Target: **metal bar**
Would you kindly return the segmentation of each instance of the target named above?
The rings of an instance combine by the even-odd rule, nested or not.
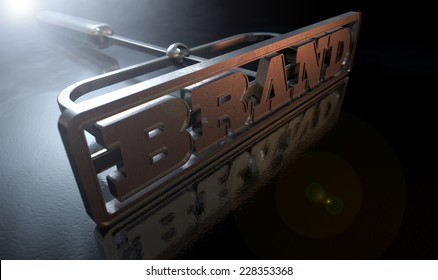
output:
[[[100,89],[125,80],[134,78],[152,71],[172,65],[172,62],[166,57],[160,57],[146,62],[123,68],[87,79],[74,84],[65,89],[64,91],[71,91],[70,97],[67,97],[63,94],[59,95],[58,100],[58,104],[61,111],[63,111],[67,108],[76,104],[75,101],[79,98],[94,90]],[[275,33],[244,33],[219,40],[195,47],[190,50],[201,55],[213,51],[223,50],[229,47],[246,42],[256,42],[277,36],[279,35]],[[167,50],[161,47],[157,47],[152,45],[118,36],[112,36],[112,42],[138,51],[154,53],[165,54]],[[204,61],[207,59],[192,55],[185,58],[190,61],[199,62]],[[256,73],[250,70],[242,68],[235,69],[242,72],[254,78]]]
[[[99,107],[109,115],[111,111],[123,111],[128,104],[133,107],[138,104],[152,100],[172,92],[178,89],[227,71],[234,69],[242,65],[261,58],[267,54],[279,51],[289,47],[294,44],[298,44],[310,38],[331,30],[338,27],[355,21],[360,20],[360,13],[350,12],[285,34],[284,34],[220,56],[197,64],[192,66],[186,67],[147,81],[106,94],[105,97],[98,97],[82,102],[80,111],[85,112],[90,108]],[[60,94],[61,100],[65,100],[75,95],[82,83],[79,83],[66,89]]]
[[[120,36],[114,35],[103,36],[109,39],[107,40],[114,44],[134,50],[142,52],[149,54],[158,56],[167,54],[167,49],[147,43],[135,40]],[[252,33],[247,33],[240,36],[239,40],[233,36],[232,38],[228,38],[204,45],[203,46],[194,48],[196,50],[201,52],[206,53],[212,50],[221,50],[228,47],[241,43],[247,42],[253,38]],[[191,54],[188,56],[184,57],[184,60],[195,62],[200,62],[205,61],[208,59],[197,56]],[[256,73],[250,70],[242,68],[238,68],[239,71],[244,73],[250,76],[255,77]],[[189,52],[192,52],[191,48]]]
[[[163,56],[159,58],[138,64],[116,70],[106,73],[72,84],[63,91],[67,91],[71,93],[67,95],[61,93],[58,97],[58,105],[61,111],[62,112],[69,107],[73,107],[76,105],[75,101],[82,96],[92,91],[100,89],[135,77],[172,65],[172,61]]]
[[[166,53],[166,49],[162,47],[150,44],[135,40],[120,36],[116,35],[108,35],[104,37],[106,37],[110,43],[142,52],[157,56],[161,56]]]
[[[232,36],[205,44],[192,48],[191,49],[191,53],[198,55],[203,55],[203,54],[222,50],[236,45],[251,42],[255,43],[281,35],[277,33],[263,32],[252,32],[250,33],[244,33]]]

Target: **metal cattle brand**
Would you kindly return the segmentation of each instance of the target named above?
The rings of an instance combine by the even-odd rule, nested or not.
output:
[[[54,30],[67,28],[74,38],[100,48],[115,44],[159,56],[143,63],[117,70],[76,83],[62,91],[57,99],[62,113],[59,120],[59,130],[87,212],[98,225],[107,226],[115,223],[136,210],[166,194],[170,195],[208,171],[209,166],[215,166],[237,152],[243,145],[250,145],[283,123],[287,122],[290,113],[314,99],[321,92],[348,76],[352,63],[357,42],[361,13],[351,12],[281,35],[270,33],[251,33],[238,35],[190,49],[182,43],[174,43],[167,49],[114,35],[109,25],[45,11],[39,18],[42,23]],[[176,69],[163,74],[158,74],[129,86],[114,90],[109,89],[103,94],[78,102],[78,98],[99,89],[171,66]],[[202,56],[238,45],[243,47],[206,59]]]
[[[245,208],[248,201],[253,201],[257,193],[266,186],[266,182],[280,173],[290,172],[299,165],[299,160],[294,162],[300,155],[305,154],[308,147],[313,145],[336,124],[341,111],[343,99],[349,78],[347,77],[323,91],[309,104],[294,110],[287,121],[278,125],[268,135],[258,138],[256,142],[243,147],[229,158],[214,166],[213,170],[202,176],[196,176],[195,181],[186,186],[171,196],[157,203],[149,203],[132,215],[108,229],[97,227],[95,231],[96,239],[101,246],[107,259],[139,258],[148,259],[180,259],[182,252],[189,252],[193,245],[212,229],[218,228],[221,223],[235,210]],[[296,182],[292,182],[287,186],[299,189],[303,187]],[[278,188],[276,183],[268,186]]]

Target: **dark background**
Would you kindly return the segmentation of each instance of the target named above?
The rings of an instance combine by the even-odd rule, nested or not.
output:
[[[306,251],[302,248],[291,254],[278,254],[279,258],[313,259],[328,258],[436,259],[438,246],[435,216],[438,193],[436,140],[435,87],[437,58],[436,46],[431,39],[435,36],[432,8],[418,1],[408,4],[393,4],[365,1],[210,1],[172,1],[168,0],[140,1],[38,1],[37,10],[48,9],[109,23],[117,34],[165,47],[178,41],[194,46],[242,32],[263,31],[283,33],[350,11],[361,11],[363,16],[357,51],[343,111],[366,123],[382,136],[393,151],[402,170],[406,193],[401,225],[393,241],[379,254],[343,254],[334,252]],[[2,6],[0,58],[0,171],[1,179],[0,188],[2,197],[0,231],[2,236],[0,257],[4,259],[101,258],[93,238],[94,224],[85,213],[70,170],[56,127],[57,117],[56,96],[63,88],[77,81],[100,73],[92,65],[75,59],[71,52],[56,48],[33,21],[27,19],[13,23],[12,17]],[[197,244],[184,258],[276,258],[275,254],[257,255],[242,238],[233,219],[228,219],[219,229]],[[332,149],[340,134],[339,130],[352,125],[346,120],[320,144],[319,149]],[[142,61],[140,55],[124,56],[116,51],[123,66]],[[367,166],[376,166],[381,160],[377,154],[362,163]],[[369,173],[377,181],[385,181],[384,172],[377,175]],[[390,196],[384,197],[390,208],[392,201]],[[306,238],[305,245],[316,241]],[[360,141],[367,142],[366,133]]]

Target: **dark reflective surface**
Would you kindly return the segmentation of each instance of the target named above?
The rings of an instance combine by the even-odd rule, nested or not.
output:
[[[286,122],[278,123],[278,127],[270,134],[262,138],[253,145],[242,147],[241,152],[217,166],[211,166],[207,174],[199,178],[194,182],[169,198],[165,196],[158,205],[146,207],[109,230],[96,228],[96,235],[103,246],[105,254],[109,258],[123,259],[128,258],[181,258],[191,251],[193,245],[204,239],[208,239],[208,235],[219,227],[224,220],[229,219],[241,213],[248,203],[258,196],[259,191],[265,187],[275,187],[269,184],[273,177],[297,158],[307,148],[318,140],[333,126],[337,119],[340,111],[348,80],[345,79],[327,90],[320,93],[319,98],[290,114]],[[287,200],[294,199],[289,195],[279,195]],[[278,205],[293,205],[292,200]],[[287,209],[285,215],[288,216],[294,212]]]
[[[266,186],[227,216],[220,216],[232,209],[225,204],[214,204],[221,197],[226,198],[227,185],[222,183],[216,193],[207,193],[210,178],[217,185],[217,178],[234,169],[220,167],[196,187],[191,186],[172,200],[156,208],[154,214],[134,217],[107,232],[98,231],[85,211],[57,129],[59,111],[55,100],[60,91],[76,81],[149,59],[146,55],[117,47],[96,51],[52,40],[30,19],[14,17],[3,5],[0,14],[0,191],[3,201],[0,205],[0,258],[5,259],[68,259],[176,257],[183,258],[295,258],[299,259],[390,258],[436,258],[438,234],[434,226],[437,191],[436,138],[433,134],[435,105],[426,97],[434,91],[429,89],[436,76],[437,57],[433,48],[414,39],[408,45],[402,34],[433,34],[426,31],[428,17],[424,16],[420,31],[403,16],[403,7],[397,14],[371,5],[359,6],[353,3],[297,3],[293,13],[274,1],[268,5],[231,1],[148,1],[47,1],[39,1],[35,9],[49,9],[109,23],[117,34],[162,46],[178,41],[194,46],[237,33],[255,31],[286,32],[350,10],[362,10],[364,18],[358,51],[339,120],[330,133],[309,147]],[[224,165],[239,164],[254,148]],[[143,235],[159,240],[152,247],[145,243]],[[195,239],[186,238],[187,234],[197,230],[198,221],[201,229]],[[411,13],[423,14],[423,7],[409,7]],[[272,140],[263,140],[262,146],[270,144]],[[181,218],[171,213],[186,213]]]

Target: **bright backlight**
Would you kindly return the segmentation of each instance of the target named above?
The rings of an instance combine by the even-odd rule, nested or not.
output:
[[[18,16],[20,17],[29,15],[32,11],[34,7],[34,4],[35,0],[4,0],[5,4],[5,9],[10,16]]]

